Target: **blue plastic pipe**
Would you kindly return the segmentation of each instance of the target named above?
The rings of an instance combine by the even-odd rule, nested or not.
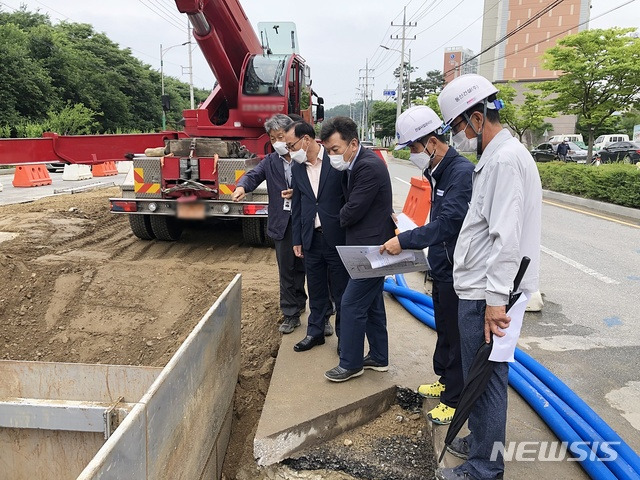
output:
[[[580,464],[591,478],[599,480],[615,480],[616,476],[600,461],[596,459],[591,459],[591,450],[588,446],[581,444],[582,440],[578,434],[572,429],[562,416],[547,402],[545,398],[514,369],[509,368],[509,383],[529,404],[547,424],[560,440],[574,445],[574,449],[582,451],[587,457]]]
[[[613,445],[607,443],[606,446],[610,451],[603,450],[603,444],[607,441],[597,432],[582,418],[572,409],[527,369],[518,362],[510,363],[510,369],[512,369],[525,380],[540,394],[549,402],[550,406],[554,408],[574,431],[578,434],[582,441],[587,442],[595,453],[618,479],[629,480],[637,480],[638,476],[632,467],[621,457],[619,457],[613,449]],[[590,458],[594,454],[590,452],[589,454]]]
[[[510,369],[509,379],[518,382],[519,388],[526,393],[521,392],[513,385],[563,441],[568,441],[561,437],[545,416],[550,416],[565,423],[557,428],[571,434],[571,438],[580,437],[558,411],[550,403],[543,393],[554,394],[557,399],[554,403],[573,423],[584,436],[576,441],[594,441],[599,438],[607,442],[620,456],[614,460],[606,463],[609,468],[617,473],[619,478],[640,479],[640,457],[593,410],[568,387],[547,369],[520,349],[516,349],[515,355],[516,363],[514,368]],[[397,286],[390,278],[385,281],[385,291],[392,293],[401,304],[420,321],[434,329],[432,302],[430,297],[410,289],[403,275],[396,275]],[[593,467],[588,459],[592,456],[590,448],[587,460],[581,463],[592,478],[617,478],[604,466],[604,462],[595,459],[597,466]],[[537,408],[556,412],[542,414]],[[539,390],[525,379],[524,375],[541,389]],[[430,298],[428,303],[423,297]],[[537,402],[538,408],[531,402]],[[432,306],[426,306],[423,302]]]
[[[565,384],[552,373],[529,355],[517,348],[515,354],[515,359],[519,362],[546,385],[552,391],[561,398],[606,440],[612,442],[612,446],[619,454],[634,470],[640,479],[640,457],[602,418]]]

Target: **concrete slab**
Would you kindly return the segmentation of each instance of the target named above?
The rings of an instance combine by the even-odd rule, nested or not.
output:
[[[303,353],[295,353],[292,346],[304,336],[305,323],[292,334],[284,336],[275,365],[271,382],[254,441],[254,453],[260,465],[270,465],[292,456],[299,450],[323,442],[376,417],[393,401],[392,394],[396,385],[415,389],[418,385],[435,379],[432,369],[432,358],[436,337],[435,333],[406,312],[393,298],[385,294],[390,344],[390,371],[386,373],[367,371],[361,377],[342,384],[334,384],[325,380],[322,373],[337,364],[336,336],[329,337],[326,344]],[[507,442],[557,442],[555,435],[516,392],[510,388],[507,433]],[[549,478],[584,479],[590,478],[575,461],[546,462],[513,460],[506,463],[505,479],[526,478]],[[447,427],[434,425],[425,419],[434,442],[434,455],[439,455],[443,447]],[[423,275],[416,273],[404,275],[410,286],[419,291],[423,291]],[[441,466],[452,467],[462,462],[447,452]],[[437,404],[437,399],[425,400],[423,411],[427,412]]]
[[[270,465],[289,457],[297,451],[318,444],[377,417],[395,401],[396,386],[417,387],[431,368],[431,353],[426,347],[435,342],[435,335],[430,329],[413,318],[390,296],[385,301],[388,322],[390,350],[390,370],[384,373],[368,370],[359,378],[343,383],[332,383],[324,378],[324,372],[336,366],[339,360],[336,352],[337,340],[335,335],[327,338],[326,344],[305,352],[294,352],[293,346],[304,337],[306,329],[306,318],[302,318],[302,325],[292,333],[283,337],[260,420],[254,441],[254,453],[260,465]]]

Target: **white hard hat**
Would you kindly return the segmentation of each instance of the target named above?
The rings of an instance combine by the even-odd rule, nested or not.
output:
[[[438,97],[438,101],[445,125],[449,126],[454,119],[472,107],[498,92],[497,88],[483,76],[475,74],[465,74],[456,78],[446,85]],[[491,105],[487,107],[491,109],[496,109],[501,107]]]
[[[427,106],[416,106],[408,109],[399,116],[396,122],[396,135],[397,145],[394,149],[398,150],[407,146],[421,138],[443,127],[443,122],[433,110]]]

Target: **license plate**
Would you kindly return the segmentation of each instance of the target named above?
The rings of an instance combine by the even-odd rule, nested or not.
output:
[[[205,203],[177,203],[177,218],[184,219],[198,220],[205,219]]]

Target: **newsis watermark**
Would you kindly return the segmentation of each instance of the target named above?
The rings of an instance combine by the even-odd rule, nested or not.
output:
[[[496,461],[500,453],[506,462],[512,461],[525,462],[539,461],[546,462],[571,461],[584,461],[588,459],[592,461],[598,460],[604,462],[615,461],[619,454],[614,448],[622,442],[590,442],[578,441],[574,442],[522,441],[518,442],[512,441],[505,446],[502,442],[494,442],[490,460]]]

